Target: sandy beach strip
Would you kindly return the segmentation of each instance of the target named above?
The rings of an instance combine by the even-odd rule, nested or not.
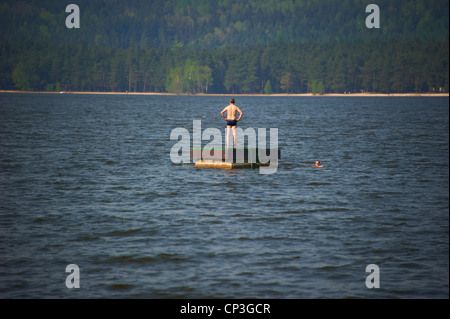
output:
[[[168,93],[146,92],[100,92],[78,91],[61,92],[51,91],[31,91],[9,90],[0,90],[0,93],[27,93],[50,94],[86,94],[109,95],[145,95],[152,96],[150,95],[195,96],[245,96],[278,97],[449,97],[449,93],[365,93],[337,93],[315,94],[310,93],[292,94],[283,93],[275,94],[215,94],[217,93],[206,94],[202,93],[198,94],[187,94],[189,93],[182,94]]]

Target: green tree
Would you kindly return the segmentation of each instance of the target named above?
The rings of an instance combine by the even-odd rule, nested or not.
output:
[[[317,86],[317,93],[321,95],[325,93],[325,87],[322,81],[319,81],[318,85]]]
[[[265,85],[264,90],[265,94],[269,95],[272,94],[272,88],[270,80],[268,80]]]
[[[12,78],[16,87],[22,90],[27,90],[30,88],[30,84],[29,75],[28,75],[23,62],[21,60],[13,70],[12,73]]]
[[[212,69],[208,66],[200,66],[199,69],[198,82],[198,86],[200,90],[200,92],[207,93],[208,93],[208,88],[213,84]]]
[[[313,80],[309,86],[309,91],[314,94],[318,93],[317,92],[317,82],[315,79],[314,82]]]
[[[226,71],[224,81],[224,85],[227,91],[229,91],[234,94],[239,93],[239,89],[242,84],[242,78],[244,74],[244,72],[241,67],[243,67],[238,58],[232,57],[228,64],[228,67]]]
[[[281,78],[280,83],[280,87],[288,93],[290,93],[291,89],[293,85],[293,77],[291,72],[288,72]]]
[[[166,88],[169,93],[174,93],[178,94],[183,93],[183,69],[180,67],[176,67],[172,69],[171,69],[166,81]]]

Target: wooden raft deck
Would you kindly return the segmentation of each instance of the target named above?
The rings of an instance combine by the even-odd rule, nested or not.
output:
[[[213,149],[191,148],[190,156],[195,162],[195,167],[200,167],[224,169],[255,168],[262,166],[269,166],[270,162],[261,163],[260,158],[264,156],[267,158],[276,151],[276,158],[271,157],[271,161],[281,159],[281,149],[260,149],[256,148],[250,149],[247,148],[241,149],[211,148]]]

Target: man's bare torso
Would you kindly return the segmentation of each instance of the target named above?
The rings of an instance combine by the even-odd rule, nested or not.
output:
[[[236,135],[236,131],[237,123],[242,117],[244,113],[235,105],[234,104],[234,99],[230,99],[230,104],[222,110],[221,114],[223,118],[227,121],[227,149],[229,146],[229,135],[231,130],[233,131],[234,143],[235,148],[236,146],[237,139]],[[239,118],[236,118],[236,113],[238,112],[240,113]],[[227,112],[227,117],[226,119],[224,113]]]
[[[227,113],[227,119],[230,120],[235,120],[236,118],[236,114],[238,109],[236,105],[230,104],[225,108]]]

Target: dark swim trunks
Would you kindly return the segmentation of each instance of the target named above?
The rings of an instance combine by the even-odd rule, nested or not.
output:
[[[227,126],[237,126],[237,121],[235,120],[227,120]]]

